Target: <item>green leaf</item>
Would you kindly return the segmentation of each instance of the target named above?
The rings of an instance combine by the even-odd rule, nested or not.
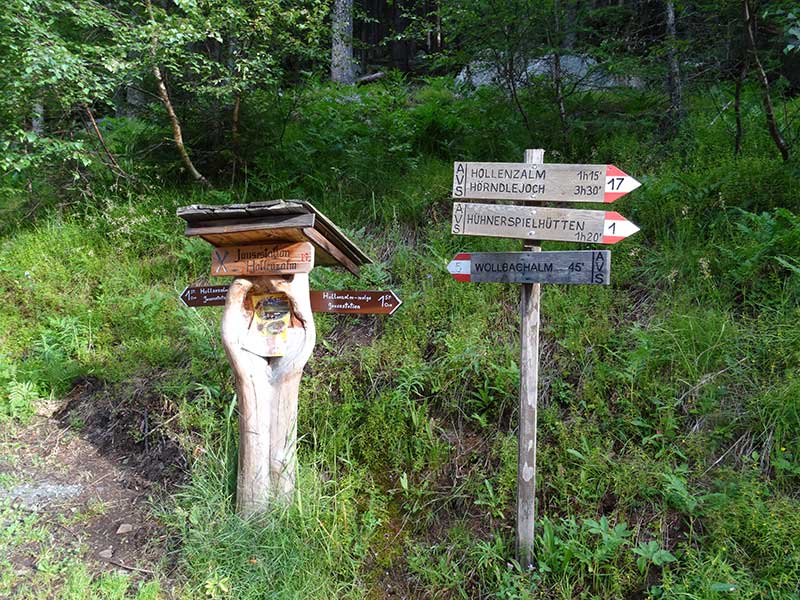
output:
[[[655,565],[660,566],[664,565],[664,564],[676,561],[676,557],[668,551],[664,549],[660,549],[652,555],[652,561]]]

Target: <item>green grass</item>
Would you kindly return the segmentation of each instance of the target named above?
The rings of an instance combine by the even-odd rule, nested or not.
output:
[[[37,514],[15,507],[5,501],[0,504],[0,522],[4,523],[0,535],[0,591],[0,596],[22,600],[157,600],[163,597],[159,582],[134,583],[129,576],[122,574],[105,574],[93,577],[82,562],[80,548],[67,549],[54,544],[55,537],[53,530],[56,524]],[[11,560],[13,556],[33,565],[24,578],[20,576]]]
[[[565,162],[612,162],[643,181],[643,187],[614,205],[643,231],[613,248],[612,287],[546,286],[542,295],[543,339],[539,434],[538,569],[525,574],[513,560],[518,364],[518,291],[512,286],[456,283],[443,269],[458,250],[516,250],[518,242],[451,236],[449,230],[451,159],[519,161],[526,142],[510,109],[490,90],[461,95],[444,79],[416,88],[395,81],[352,91],[316,86],[306,91],[280,145],[253,140],[249,186],[213,192],[167,188],[115,193],[98,185],[94,199],[68,211],[44,210],[35,223],[7,229],[0,241],[0,346],[0,418],[26,418],[40,397],[64,395],[80,375],[117,383],[145,374],[165,401],[181,409],[174,425],[197,453],[188,485],[160,511],[179,541],[186,597],[289,598],[380,597],[389,584],[417,598],[797,598],[800,455],[800,330],[797,326],[800,277],[800,181],[797,164],[779,161],[756,113],[747,113],[744,155],[734,160],[726,117],[713,123],[716,107],[698,95],[685,128],[669,145],[659,141],[652,98],[596,95],[574,101],[584,116],[585,145],[558,149],[557,115],[536,90],[527,101],[541,104],[542,145],[553,144],[546,157]],[[300,488],[294,506],[245,523],[232,513],[235,446],[232,382],[218,338],[219,309],[185,309],[177,298],[186,283],[208,276],[208,245],[185,237],[173,210],[179,205],[261,200],[274,197],[307,198],[346,230],[377,261],[357,278],[340,270],[314,269],[314,288],[393,288],[405,303],[392,318],[316,315],[319,342],[300,391]],[[157,597],[158,591],[90,577],[73,564],[61,592],[128,597]],[[609,127],[599,119],[606,102],[628,115]],[[269,119],[255,105],[246,119]],[[576,247],[547,242],[546,249]]]

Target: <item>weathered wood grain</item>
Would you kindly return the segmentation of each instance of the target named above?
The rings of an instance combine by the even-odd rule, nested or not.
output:
[[[296,434],[298,393],[302,371],[312,352],[316,336],[309,300],[308,275],[299,273],[288,279],[281,277],[237,278],[231,284],[222,320],[222,341],[235,377],[239,412],[239,453],[236,506],[238,515],[245,518],[266,510],[273,501],[291,502],[296,476]],[[253,327],[254,318],[252,296],[264,293],[286,294],[291,309],[294,326],[288,329],[284,355],[279,357],[263,356],[259,349],[263,344],[263,338]]]
[[[337,291],[311,291],[310,295],[311,301],[311,307],[314,312],[349,314],[392,314],[398,309],[402,302],[393,291],[364,291],[341,290]]]
[[[516,555],[520,565],[528,571],[532,568],[534,561],[534,551],[536,508],[535,500],[536,484],[538,389],[540,310],[541,284],[522,284],[520,292],[520,310],[521,318],[520,341],[520,382],[518,426],[517,516]],[[525,163],[538,165],[544,163],[544,149],[526,149],[525,154]],[[540,253],[539,243],[526,241],[523,250],[534,253]]]
[[[639,182],[613,165],[545,164],[479,162],[455,162],[452,191],[453,198],[578,202],[612,202],[640,186]]]
[[[290,244],[258,244],[243,246],[214,247],[212,251],[212,261],[211,276],[257,276],[283,274],[306,273],[310,272],[314,264],[314,247],[309,241]]]
[[[608,285],[610,281],[610,250],[595,251],[508,252],[490,253],[459,253],[449,265],[448,269],[458,281],[505,283],[587,284],[599,284]]]
[[[602,242],[606,211],[485,204],[456,202],[453,206],[452,224],[451,230],[453,234],[539,240],[571,241],[578,242]]]

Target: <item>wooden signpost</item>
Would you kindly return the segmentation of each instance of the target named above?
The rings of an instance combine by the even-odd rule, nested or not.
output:
[[[181,299],[186,306],[191,307],[220,306],[224,306],[229,287],[228,285],[220,285],[216,286],[187,286],[180,295]]]
[[[311,307],[314,312],[349,314],[383,314],[392,315],[398,309],[402,302],[393,291],[359,291],[342,290],[338,291],[311,291]]]
[[[307,273],[311,271],[313,267],[314,247],[308,241],[291,244],[260,244],[243,246],[215,247],[212,252],[212,259],[211,276],[250,276]]]
[[[239,452],[236,499],[237,512],[244,518],[263,511],[275,500],[287,502],[292,500],[296,474],[297,405],[300,380],[316,340],[313,312],[373,313],[393,314],[401,302],[393,292],[309,292],[309,273],[316,264],[342,266],[357,275],[361,265],[372,261],[326,217],[306,201],[271,201],[223,206],[195,205],[178,209],[178,215],[187,221],[186,236],[199,236],[212,245],[211,276],[233,276],[230,286],[190,286],[183,291],[180,298],[188,306],[224,306],[221,330],[223,344],[235,377],[239,414]]]
[[[455,162],[452,194],[453,198],[552,201],[573,202],[612,202],[639,187],[640,183],[613,165],[593,165]]]
[[[384,314],[391,315],[398,309],[402,302],[393,291],[371,291],[337,290],[326,291],[310,290],[310,305],[313,312],[348,314]],[[192,307],[221,306],[225,305],[229,286],[186,286],[180,297],[186,306]]]
[[[455,234],[466,235],[541,240],[603,243],[614,244],[637,232],[639,228],[617,212],[604,211],[467,203],[455,202],[453,209],[451,232]]]
[[[499,253],[458,253],[448,265],[448,270],[457,281],[469,282],[519,283],[580,284],[599,284],[608,285],[610,281],[610,250],[598,251],[511,252]]]
[[[610,251],[605,250],[541,252],[537,242],[544,240],[614,244],[637,232],[639,228],[616,212],[454,202],[451,231],[455,234],[523,239],[524,252],[460,253],[446,266],[456,281],[521,283],[521,331],[516,540],[517,558],[524,569],[533,569],[535,509],[540,307],[540,283],[609,285],[610,281]],[[639,187],[640,183],[613,165],[578,165],[544,164],[544,150],[526,150],[524,163],[490,163],[458,162],[454,164],[452,196],[456,199],[485,199],[576,202],[612,202]]]

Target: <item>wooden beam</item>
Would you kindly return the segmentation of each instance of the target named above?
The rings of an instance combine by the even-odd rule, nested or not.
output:
[[[315,222],[315,216],[311,214],[300,214],[296,215],[288,215],[277,217],[260,217],[232,220],[217,219],[187,224],[185,236],[201,236],[211,234],[223,234],[272,229],[293,228],[313,227]]]
[[[330,242],[321,234],[316,230],[312,228],[304,228],[304,232],[311,242],[318,246],[338,261],[354,275],[358,276],[360,271],[359,266],[343,253],[340,249]]]
[[[521,334],[520,384],[518,439],[517,514],[517,559],[524,570],[532,570],[534,562],[536,478],[536,456],[537,434],[540,305],[540,283],[521,285]],[[525,151],[525,163],[542,164],[544,160],[544,149]],[[524,247],[525,251],[540,252],[540,244],[526,241]]]

